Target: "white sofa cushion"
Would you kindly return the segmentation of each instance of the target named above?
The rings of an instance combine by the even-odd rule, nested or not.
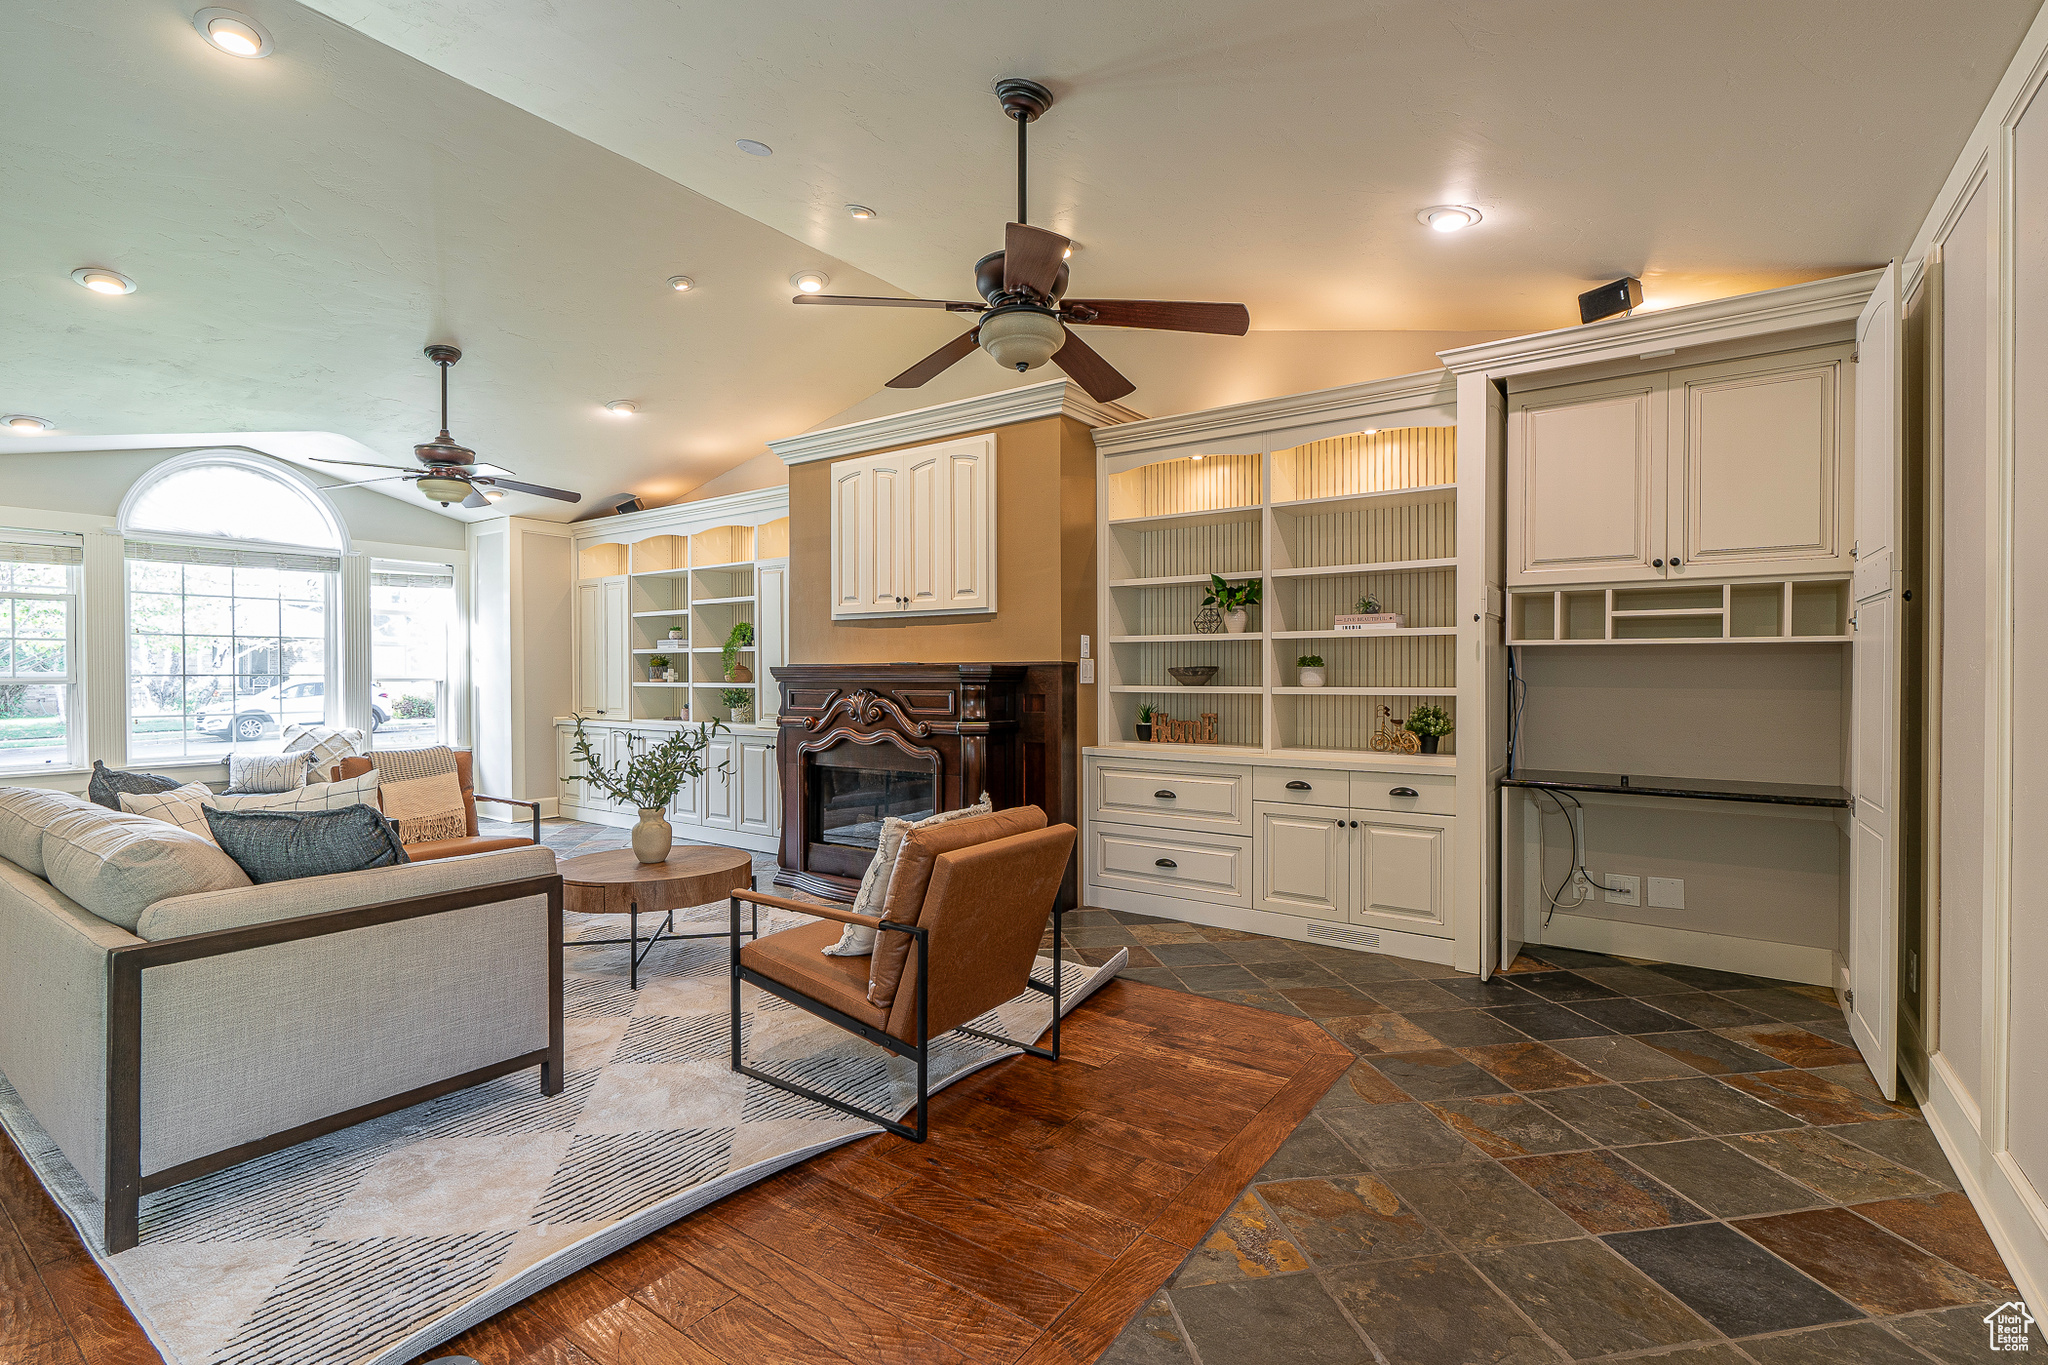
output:
[[[310,783],[291,791],[261,794],[215,794],[210,801],[217,809],[228,811],[249,810],[310,811],[332,810],[355,804],[378,806],[378,773],[374,770],[356,777],[334,782]]]
[[[101,809],[83,798],[52,790],[29,787],[0,787],[0,856],[36,877],[45,876],[41,837],[48,825],[62,815],[80,810]]]
[[[108,811],[87,804],[86,808],[58,816],[43,832],[41,851],[45,878],[56,888],[98,917],[133,932],[147,907],[169,897],[252,885],[249,878],[228,856],[208,840],[148,816]]]
[[[213,792],[203,783],[193,782],[163,793],[142,793],[122,792],[117,795],[123,811],[158,819],[195,834],[218,846],[204,815],[204,808],[213,801]]]

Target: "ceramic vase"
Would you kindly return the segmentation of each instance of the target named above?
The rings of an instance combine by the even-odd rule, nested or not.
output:
[[[744,664],[735,664],[727,680],[736,683],[744,683],[753,681],[752,670]]]
[[[1223,617],[1226,633],[1233,634],[1241,634],[1245,631],[1248,619],[1248,613],[1243,609],[1237,609],[1224,613]]]
[[[631,829],[631,846],[636,857],[642,864],[653,864],[665,861],[673,845],[673,828],[665,817],[665,811],[662,807],[639,808],[639,820]]]
[[[1299,672],[1299,684],[1304,687],[1320,688],[1325,685],[1326,679],[1324,667],[1317,667],[1303,666]]]

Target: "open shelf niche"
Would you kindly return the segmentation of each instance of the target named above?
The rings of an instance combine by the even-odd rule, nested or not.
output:
[[[1395,724],[1425,701],[1455,714],[1456,469],[1454,427],[1430,425],[1356,431],[1253,453],[1175,454],[1106,475],[1103,633],[1107,739],[1134,739],[1137,707],[1146,702],[1181,720],[1215,712],[1221,744],[1249,748],[1367,752],[1388,707]],[[1261,576],[1264,602],[1250,610],[1244,634],[1199,634],[1195,621],[1212,572],[1232,581]],[[1339,633],[1333,618],[1353,612],[1367,595],[1407,618],[1402,630]],[[1296,658],[1322,656],[1329,684],[1321,689],[1300,688]],[[1176,685],[1169,668],[1210,665],[1218,672],[1201,688]]]
[[[1694,581],[1647,586],[1581,587],[1511,592],[1508,614],[1509,643],[1519,646],[1720,643],[1840,643],[1849,640],[1850,579],[1834,577],[1733,582]]]

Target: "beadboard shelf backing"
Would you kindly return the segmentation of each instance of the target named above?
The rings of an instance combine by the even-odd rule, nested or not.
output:
[[[1438,487],[1456,483],[1454,426],[1422,426],[1365,431],[1276,450],[1272,452],[1273,500],[1281,504],[1311,499]]]
[[[1135,738],[1138,706],[1149,703],[1156,712],[1178,721],[1197,720],[1203,713],[1215,713],[1218,744],[1259,749],[1265,742],[1265,699],[1260,688],[1242,692],[1219,692],[1170,686],[1153,688],[1115,686],[1107,690],[1106,696],[1118,719],[1118,737],[1128,739]],[[1208,746],[1192,745],[1176,747],[1190,756],[1197,755]]]
[[[1328,689],[1307,689],[1276,694],[1274,701],[1276,738],[1273,748],[1370,753],[1373,736],[1389,721],[1396,727],[1417,705],[1435,705],[1456,720],[1455,688],[1328,696]],[[1455,754],[1456,731],[1441,738],[1439,753]],[[1371,753],[1376,760],[1387,754]]]
[[[1849,639],[1850,581],[1845,577],[1767,582],[1693,582],[1663,586],[1624,586],[1511,592],[1508,614],[1510,642],[1516,645],[1607,645],[1669,643],[1798,643],[1837,642]]]
[[[1165,517],[1242,508],[1256,514],[1262,505],[1259,455],[1194,455],[1150,463],[1108,477],[1107,516],[1111,523],[1137,518]]]

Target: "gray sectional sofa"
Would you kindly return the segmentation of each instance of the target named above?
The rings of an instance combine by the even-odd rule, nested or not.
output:
[[[135,1246],[139,1196],[495,1076],[538,1065],[544,1094],[562,1088],[561,955],[562,883],[550,850],[528,847],[257,886],[212,842],[169,824],[42,789],[0,786],[0,1071],[106,1207],[106,1251]]]

